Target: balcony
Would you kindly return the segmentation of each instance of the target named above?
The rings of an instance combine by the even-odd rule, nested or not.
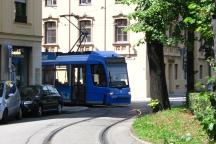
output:
[[[92,51],[94,50],[94,44],[92,43],[87,43],[83,44],[79,45],[81,46],[78,45],[76,46],[80,48],[76,50],[79,52]]]
[[[135,49],[131,47],[130,43],[115,43],[113,44],[114,48],[114,51],[119,54],[125,56],[130,56],[128,57],[133,56],[137,54]]]
[[[164,47],[164,56],[181,56],[180,48],[176,47]]]

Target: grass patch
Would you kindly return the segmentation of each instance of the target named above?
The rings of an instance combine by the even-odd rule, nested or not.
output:
[[[207,144],[208,142],[208,138],[199,123],[199,121],[195,120],[193,115],[187,110],[183,108],[173,108],[170,110],[168,110],[152,114],[147,115],[137,118],[133,124],[133,130],[138,137],[143,140],[156,144],[160,144],[164,143],[168,144],[172,143],[183,144]]]

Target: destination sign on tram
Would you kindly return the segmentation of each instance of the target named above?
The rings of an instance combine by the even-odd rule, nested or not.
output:
[[[110,57],[112,58],[106,58],[106,63],[109,64],[121,63],[125,63],[125,58],[123,57],[114,57],[116,58]]]

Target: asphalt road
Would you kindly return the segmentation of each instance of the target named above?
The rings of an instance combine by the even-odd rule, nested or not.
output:
[[[48,114],[40,118],[30,116],[21,120],[12,120],[5,124],[0,124],[0,144],[123,144],[138,144],[142,142],[136,140],[131,134],[130,129],[134,116],[138,115],[142,113],[148,113],[147,103],[143,101],[138,102],[134,102],[129,106],[113,106],[109,107],[99,106],[77,109],[74,107],[70,108],[70,107],[65,108],[64,113],[59,115],[55,114]],[[176,104],[180,104],[178,99],[173,101]]]

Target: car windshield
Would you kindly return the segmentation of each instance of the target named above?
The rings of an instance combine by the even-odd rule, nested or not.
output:
[[[109,79],[109,86],[111,87],[115,87],[120,88],[127,87],[129,86],[128,77],[126,64],[122,64],[122,63],[120,64],[110,64],[108,65]]]
[[[21,95],[21,97],[32,97],[38,94],[39,92],[39,88],[38,87],[30,86],[28,87],[26,87],[22,88],[20,93]]]
[[[4,84],[1,82],[0,85],[0,97],[2,97],[3,93]]]

